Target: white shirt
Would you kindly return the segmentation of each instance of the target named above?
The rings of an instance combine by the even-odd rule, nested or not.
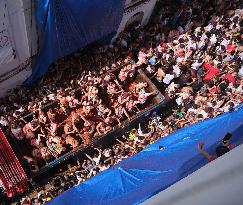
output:
[[[198,48],[200,49],[205,46],[205,41],[204,40],[200,40],[198,44]]]
[[[181,71],[178,65],[174,65],[173,67],[173,71],[175,75],[175,77],[179,77],[181,73]]]
[[[203,61],[200,63],[196,61],[197,62],[195,62],[191,65],[192,69],[197,70],[198,70],[198,69],[203,63]]]
[[[183,62],[184,61],[184,57],[178,57],[176,60],[177,63]]]
[[[241,78],[243,78],[243,67],[242,65],[238,72],[238,76]]]
[[[203,33],[200,39],[202,41],[206,40],[208,38],[206,34],[204,33]]]
[[[205,31],[209,31],[214,27],[210,24],[204,28]]]
[[[175,93],[175,89],[178,88],[178,84],[176,84],[173,82],[166,88],[168,89],[166,89],[168,93],[172,92],[173,90]]]
[[[163,80],[164,83],[166,84],[170,84],[171,80],[172,80],[174,79],[174,75],[168,74],[166,74]]]
[[[243,59],[243,53],[242,51],[239,55],[239,56],[241,59],[242,61]]]
[[[160,44],[158,47],[157,45],[157,50],[160,54],[162,52],[162,48]]]
[[[181,96],[183,100],[184,98],[184,100],[190,97],[189,93],[183,92],[181,93],[180,94],[180,98]]]
[[[188,43],[188,48],[194,48],[192,49],[196,50],[196,43],[192,41],[191,42],[191,38]]]
[[[5,127],[9,125],[8,121],[3,117],[0,117],[0,123],[2,126],[6,126]]]
[[[211,44],[215,44],[217,41],[216,35],[214,33],[210,38],[210,42]]]
[[[204,117],[202,118],[204,118],[208,117],[208,113],[207,113],[203,110],[201,110],[197,113],[200,114]]]
[[[101,156],[100,154],[98,157],[94,157],[93,160],[96,164],[96,165],[99,164]]]
[[[229,43],[229,40],[223,39],[223,41],[219,44],[225,46],[226,48]]]
[[[182,105],[183,101],[182,103],[182,98],[180,97],[179,96],[176,100],[177,105]]]
[[[191,113],[197,114],[197,109],[191,108],[189,108],[187,112],[188,113],[193,112]]]
[[[50,100],[55,100],[55,94],[50,94],[47,96],[49,99]]]

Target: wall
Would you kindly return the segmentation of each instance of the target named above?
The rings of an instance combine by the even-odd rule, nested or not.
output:
[[[35,18],[35,0],[22,0],[23,4],[25,21],[27,36],[28,41],[28,45],[30,56],[34,56],[37,53],[39,45],[39,39],[40,33],[39,35],[38,30]]]
[[[34,6],[31,0],[0,0],[0,89],[0,96],[3,96],[8,90],[13,88],[23,83],[23,82],[31,73],[31,64],[29,63],[31,55],[35,55],[37,51],[37,33],[36,29],[35,18],[30,16],[34,16]]]
[[[124,30],[126,25],[130,18],[131,18],[136,14],[140,12],[143,12],[144,14],[141,24],[141,25],[145,25],[148,21],[152,13],[157,0],[143,0],[137,1],[127,0],[126,2],[126,6],[124,14],[116,35],[113,39],[114,40],[117,36],[118,38],[119,33]],[[141,2],[140,4],[136,4],[137,2]],[[133,6],[133,5],[137,5],[138,6]]]

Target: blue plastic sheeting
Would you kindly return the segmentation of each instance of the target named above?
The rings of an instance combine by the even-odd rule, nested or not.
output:
[[[48,205],[75,205],[79,204],[100,205],[112,205],[116,204],[121,205],[138,204],[192,173],[209,162],[198,152],[197,147],[198,142],[205,141],[204,149],[215,155],[214,150],[219,144],[225,134],[229,132],[233,133],[232,142],[236,145],[243,144],[243,108],[240,108],[232,113],[227,113],[212,119],[195,124],[179,130],[149,146],[139,153],[119,163],[110,169],[88,180],[65,192],[61,195],[49,202]],[[160,145],[164,146],[165,150],[159,150]]]
[[[40,52],[35,66],[33,69],[32,74],[25,83],[30,84],[39,79],[48,71],[48,66],[58,59],[79,49],[112,33],[116,32],[122,18],[125,0],[106,0],[104,1],[96,0],[36,0],[36,17],[38,25],[42,31],[43,36]]]

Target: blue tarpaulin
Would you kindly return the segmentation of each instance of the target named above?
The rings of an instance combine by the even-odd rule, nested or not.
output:
[[[200,154],[197,149],[198,142],[205,141],[205,148],[210,154],[215,155],[215,149],[220,143],[225,134],[229,132],[233,134],[232,143],[238,145],[243,143],[243,106],[233,112],[224,114],[212,119],[207,120],[187,127],[179,130],[166,137],[147,147],[139,153],[121,162],[109,169],[65,192],[48,203],[48,205],[75,205],[79,204],[100,205],[123,205],[138,204],[192,173],[208,163],[207,159]],[[166,148],[163,150],[158,150],[160,145]]]
[[[30,84],[41,78],[48,70],[48,66],[60,58],[75,51],[80,48],[84,47],[89,44],[113,33],[116,31],[122,19],[125,0],[104,0],[106,1],[95,0],[36,0],[36,17],[38,25],[42,32],[42,36],[40,52],[39,51],[37,62],[32,71],[32,75],[27,79],[26,84]]]

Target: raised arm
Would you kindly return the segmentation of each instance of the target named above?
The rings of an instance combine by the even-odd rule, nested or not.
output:
[[[86,154],[85,154],[87,158],[91,160],[92,162],[93,160],[90,155]]]
[[[131,120],[131,119],[125,108],[123,108],[124,110],[124,112],[125,116],[129,119],[127,120]]]
[[[198,145],[198,149],[200,153],[206,157],[209,161],[213,158],[213,156],[209,154],[209,153],[204,150],[203,149],[204,143],[202,142],[201,141]]]

